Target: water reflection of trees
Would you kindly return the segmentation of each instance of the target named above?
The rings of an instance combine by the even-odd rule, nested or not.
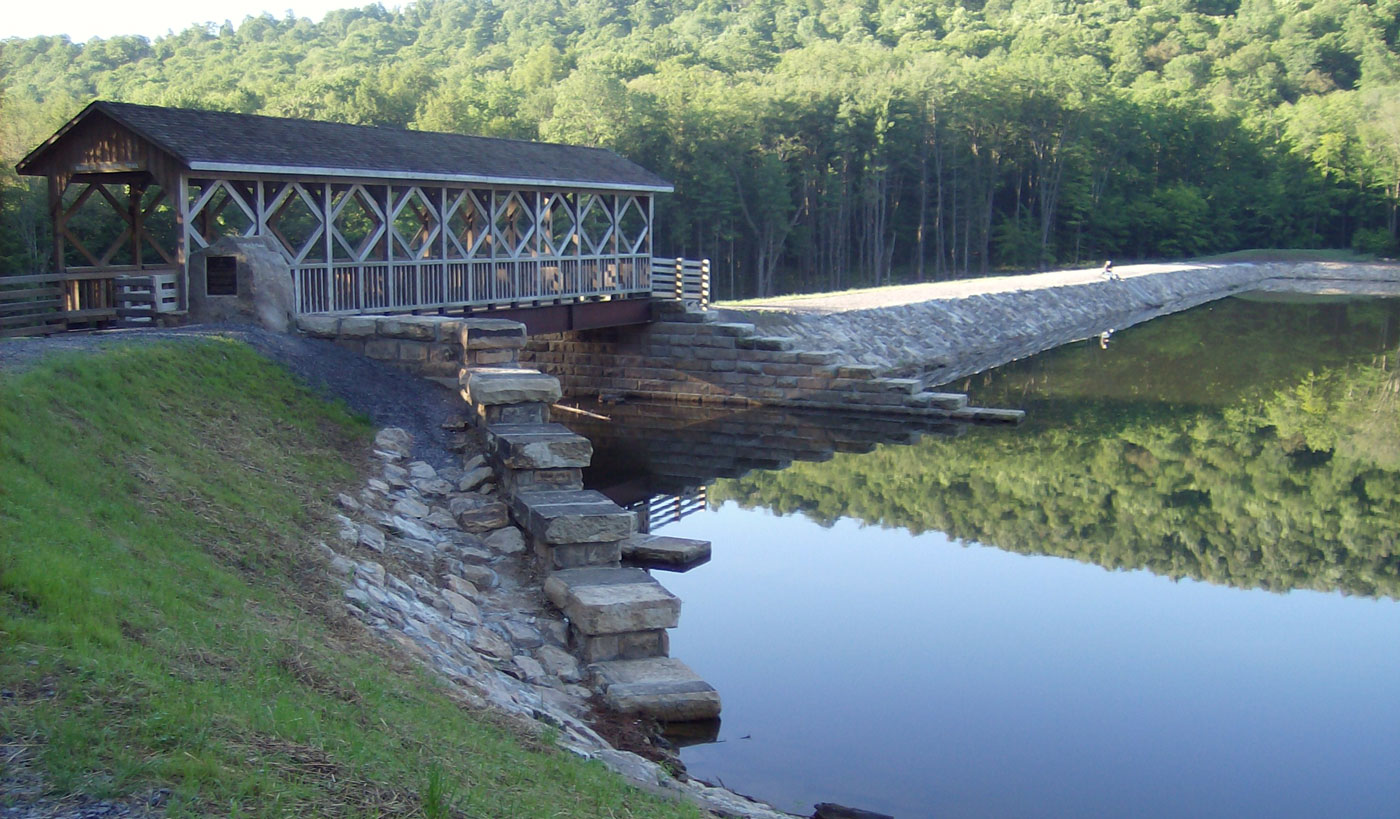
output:
[[[720,482],[711,488],[711,502],[732,499],[784,513],[800,512],[826,525],[841,516],[918,533],[932,531],[1021,553],[1069,557],[1114,569],[1145,569],[1174,578],[1186,577],[1246,588],[1340,590],[1350,594],[1400,596],[1400,417],[1395,410],[1400,383],[1393,357],[1376,356],[1372,361],[1297,375],[1289,386],[1220,406],[1171,407],[1152,402],[1088,401],[1037,406],[1043,422],[1011,435],[989,429],[957,440],[928,438],[911,447],[887,446],[865,455],[839,455],[828,463],[802,463],[780,472],[762,472]]]

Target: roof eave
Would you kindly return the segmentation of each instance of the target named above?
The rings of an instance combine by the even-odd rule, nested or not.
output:
[[[205,161],[187,163],[191,171],[325,177],[361,179],[389,179],[411,181],[421,181],[600,190],[642,191],[656,193],[674,193],[674,186],[668,183],[652,184],[560,179],[414,172],[376,169],[358,169],[270,165]]]

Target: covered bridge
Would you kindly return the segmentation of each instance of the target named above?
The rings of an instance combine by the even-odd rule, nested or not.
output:
[[[667,181],[611,151],[586,147],[99,101],[92,103],[17,165],[21,174],[47,176],[56,269],[63,310],[72,317],[104,319],[125,309],[179,312],[188,305],[192,259],[224,237],[270,237],[290,268],[295,313],[468,312],[487,309],[552,308],[565,311],[543,325],[555,329],[634,321],[653,290],[679,292],[683,265],[667,259],[653,277],[653,195],[673,190]],[[234,293],[237,273],[210,258],[193,282],[211,295]]]

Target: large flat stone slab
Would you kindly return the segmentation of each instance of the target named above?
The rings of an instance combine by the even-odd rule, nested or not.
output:
[[[547,491],[520,492],[512,499],[512,510],[518,523],[538,541],[548,544],[562,544],[618,541],[632,534],[636,528],[636,519],[633,513],[623,509],[599,492],[587,490]]]
[[[590,465],[593,449],[590,441],[560,424],[550,423],[528,423],[524,424],[494,424],[487,427],[488,444],[495,458],[508,469],[523,470],[582,468]]]
[[[468,403],[481,406],[538,402],[552,404],[563,395],[558,379],[535,370],[515,368],[483,368],[462,371],[459,381],[463,397]]]
[[[575,628],[587,635],[618,634],[676,627],[679,620],[681,601],[643,570],[634,568],[580,568],[554,572],[546,581],[546,593],[554,604],[563,611]]]
[[[721,714],[720,694],[684,663],[673,658],[651,658],[638,660],[622,660],[597,663],[591,666],[596,682],[609,706],[622,713],[639,713],[665,721],[687,721],[713,719]]]
[[[621,559],[630,564],[647,568],[674,571],[685,571],[710,561],[712,544],[708,541],[642,533],[638,533],[621,541]]]

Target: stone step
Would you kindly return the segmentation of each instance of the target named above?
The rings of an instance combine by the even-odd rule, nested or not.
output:
[[[966,394],[937,392],[920,392],[911,396],[910,406],[934,408],[952,411],[960,410],[966,408],[969,402]]]
[[[621,559],[631,565],[653,569],[683,572],[708,562],[711,556],[711,546],[710,541],[639,533],[625,539],[621,543]]]
[[[545,544],[575,544],[619,541],[636,532],[636,519],[634,513],[623,509],[601,493],[591,490],[543,490],[517,493],[511,500],[511,510],[517,522],[536,540]]]
[[[967,407],[963,409],[951,412],[948,417],[958,420],[968,420],[983,423],[998,423],[1019,424],[1024,420],[1025,412],[1021,410],[977,407]]]
[[[527,424],[495,424],[487,426],[487,447],[491,455],[505,468],[520,470],[584,468],[590,464],[593,449],[589,440],[556,423],[531,423]]]
[[[882,391],[892,393],[911,396],[919,392],[922,387],[922,383],[919,379],[905,378],[882,378],[877,381]]]
[[[737,349],[775,352],[792,350],[796,344],[791,337],[777,337],[751,336],[736,338],[736,345]]]
[[[561,570],[550,575],[545,582],[546,595],[569,619],[571,624],[585,635],[620,634],[675,627],[679,619],[681,601],[641,568],[611,568],[593,567]]]
[[[713,719],[719,716],[721,709],[720,694],[684,663],[673,658],[652,658],[637,660],[621,660],[596,663],[591,666],[596,686],[602,693],[606,704],[620,713],[638,713],[664,721],[680,722]]]
[[[562,394],[558,379],[535,370],[512,368],[463,369],[459,380],[463,398],[470,404],[481,406],[538,402],[551,405],[558,401]]]

